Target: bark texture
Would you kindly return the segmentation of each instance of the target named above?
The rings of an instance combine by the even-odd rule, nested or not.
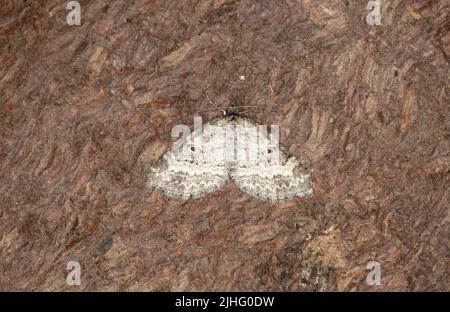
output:
[[[449,290],[450,250],[450,114],[448,86],[450,44],[448,0],[382,1],[382,26],[367,26],[367,1],[345,0],[287,0],[277,1],[191,0],[81,1],[81,26],[67,26],[67,1],[0,0],[0,290],[257,290],[296,291]],[[245,105],[257,106],[243,115],[263,124],[278,124],[281,131],[281,143],[313,172],[313,197],[276,204],[266,203],[242,193],[232,184],[204,198],[187,201],[172,199],[146,187],[146,172],[172,144],[170,133],[174,124],[192,125],[196,114],[208,121],[221,115],[209,102],[221,107]],[[81,263],[81,287],[66,285],[67,263],[73,259]],[[381,264],[381,286],[367,285],[367,262],[374,260]]]

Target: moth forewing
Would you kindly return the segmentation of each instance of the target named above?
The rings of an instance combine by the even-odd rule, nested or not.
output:
[[[227,122],[226,129],[224,155],[225,162],[229,167],[233,167],[235,166],[236,158],[236,123],[232,122],[228,123]]]
[[[194,160],[197,164],[201,165],[205,163],[203,147],[203,134],[202,117],[200,117],[196,116],[195,118],[194,116],[194,122],[193,143],[193,156]]]
[[[172,145],[171,151],[177,161],[181,162],[184,161],[193,161],[193,156],[190,150],[191,140],[191,132],[189,127],[185,125],[177,125],[173,127],[171,134],[172,138],[178,138]],[[181,134],[181,137],[178,136]]]
[[[268,151],[267,149],[269,164],[275,166],[280,165],[280,144],[279,146],[280,138],[280,133],[279,126],[277,125],[271,125],[270,140],[270,145]]]
[[[224,152],[226,140],[226,132],[224,128],[217,125],[213,125],[209,124],[203,130],[203,158],[206,163],[217,165],[222,165],[225,161],[225,152]]]
[[[258,125],[258,165],[266,167],[269,166],[275,166],[280,165],[280,159],[279,136],[279,125],[271,125],[270,129],[272,129],[269,136],[267,129],[267,125]]]

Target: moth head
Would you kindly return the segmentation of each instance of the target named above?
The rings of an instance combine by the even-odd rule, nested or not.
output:
[[[240,116],[239,109],[238,107],[232,106],[231,107],[225,108],[224,111],[224,116],[229,118],[229,119],[233,120]]]

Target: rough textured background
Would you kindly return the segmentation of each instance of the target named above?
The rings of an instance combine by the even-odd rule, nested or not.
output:
[[[450,117],[448,83],[450,44],[448,0],[384,1],[381,27],[370,27],[365,23],[367,1],[345,0],[295,0],[273,1],[191,0],[81,1],[82,26],[66,25],[66,1],[0,0],[0,290],[194,290],[449,290],[450,250]],[[258,108],[244,115],[262,124],[280,124],[282,144],[313,171],[314,197],[272,205],[247,196],[232,185],[201,199],[184,201],[167,198],[146,188],[146,170],[171,146],[170,129],[181,122],[192,126],[194,115],[201,115],[205,121],[221,115],[208,104],[207,96],[218,106],[258,104]],[[82,287],[66,286],[66,263],[71,260],[79,260],[82,267]],[[371,259],[381,263],[383,285],[376,287],[366,285],[367,264]]]

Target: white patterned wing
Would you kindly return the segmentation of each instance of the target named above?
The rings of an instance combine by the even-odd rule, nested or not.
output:
[[[296,196],[307,196],[312,194],[312,183],[310,174],[306,171],[294,157],[288,157],[287,153],[279,144],[279,137],[276,132],[277,128],[273,128],[270,134],[261,126],[247,119],[238,119],[238,141],[236,154],[237,158],[236,168],[233,177],[236,184],[241,190],[255,197],[273,202],[290,199]],[[255,138],[254,133],[259,133]]]
[[[259,125],[252,120],[235,116],[228,116],[208,124],[201,130],[196,130],[175,142],[171,151],[167,152],[156,166],[150,169],[148,177],[148,185],[161,190],[167,195],[186,199],[199,197],[223,187],[232,178],[241,190],[253,196],[274,202],[289,199],[295,196],[306,196],[312,194],[312,184],[310,175],[299,163],[294,157],[289,157],[279,144],[279,138],[275,135],[277,128],[272,128],[268,136],[267,127]]]
[[[285,165],[279,166],[240,168],[236,170],[234,178],[236,185],[243,191],[255,197],[273,202],[290,199],[296,196],[304,197],[312,194],[312,184],[311,177],[300,165],[296,159],[291,157]]]
[[[228,183],[229,179],[228,169],[225,164],[223,157],[225,145],[224,136],[225,135],[220,124],[211,125],[207,124],[201,132],[197,133],[194,132],[185,138],[181,138],[174,143],[172,150],[167,152],[156,166],[151,168],[148,177],[148,186],[153,187],[162,191],[167,195],[173,197],[177,197],[185,199],[196,198],[219,189]]]

